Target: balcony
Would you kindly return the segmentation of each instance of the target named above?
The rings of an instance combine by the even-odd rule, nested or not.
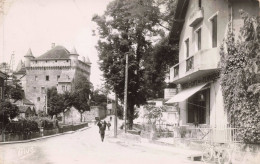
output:
[[[192,80],[202,76],[205,76],[214,72],[219,69],[218,67],[218,63],[220,59],[219,51],[217,47],[215,48],[207,49],[199,51],[193,55],[177,64],[170,68],[170,82],[172,82],[176,84],[181,83],[182,83],[188,80]]]
[[[201,21],[202,21],[202,20],[204,17],[204,13],[202,8],[199,9],[193,12],[190,16],[188,22],[189,20],[189,26],[192,27],[193,27]]]

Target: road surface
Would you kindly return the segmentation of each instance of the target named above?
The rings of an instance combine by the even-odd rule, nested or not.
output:
[[[101,142],[97,126],[92,126],[91,128],[69,134],[62,135],[31,142],[25,143],[14,144],[0,145],[0,164],[88,164],[136,164],[140,163],[145,164],[179,164],[202,163],[188,160],[189,152],[181,149],[166,146],[162,146],[148,143],[141,143],[137,144],[121,141],[113,137],[112,131],[107,131],[105,141]]]

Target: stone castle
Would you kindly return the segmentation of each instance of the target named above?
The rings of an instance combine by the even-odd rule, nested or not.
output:
[[[91,64],[89,58],[82,57],[80,61],[79,56],[75,48],[69,51],[62,46],[55,46],[53,43],[52,49],[48,51],[42,55],[38,57],[34,57],[30,48],[25,56],[25,61],[23,64],[19,64],[17,70],[27,70],[22,73],[25,75],[20,78],[25,94],[26,98],[35,104],[36,110],[37,112],[42,111],[46,111],[45,105],[47,100],[46,95],[47,88],[56,87],[59,94],[67,91],[72,91],[74,82],[76,78],[80,76],[85,76],[89,80],[90,76]]]

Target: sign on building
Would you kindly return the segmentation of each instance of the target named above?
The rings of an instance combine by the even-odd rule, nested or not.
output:
[[[173,97],[175,94],[176,96],[176,89],[174,88],[165,88],[164,91],[164,99],[169,99]]]

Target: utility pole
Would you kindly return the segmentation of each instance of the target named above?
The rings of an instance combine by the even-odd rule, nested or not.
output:
[[[115,111],[114,115],[115,113],[114,122],[114,136],[116,139],[117,135],[117,113],[118,101],[117,103],[118,100],[116,92],[115,95],[115,108],[114,113]]]
[[[47,98],[48,99],[47,95],[48,89],[47,91],[47,86],[45,89],[46,96],[44,97],[46,97],[46,101],[45,102],[46,104],[45,105],[46,109],[45,107],[46,112],[45,110],[47,116],[48,114],[48,109],[47,104],[48,104],[47,100],[48,102]]]
[[[127,117],[127,99],[128,85],[128,51],[126,54],[126,59],[125,74],[125,81],[124,96],[124,118],[125,132],[126,134],[127,127],[126,123]]]

